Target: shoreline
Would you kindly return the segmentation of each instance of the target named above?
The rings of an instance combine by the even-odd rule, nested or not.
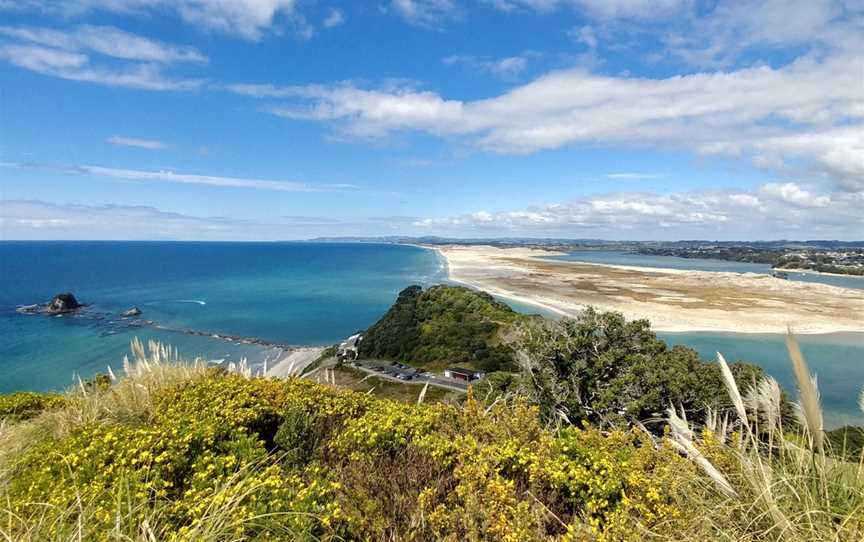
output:
[[[864,280],[864,275],[860,275],[841,273],[824,272],[810,269],[794,268],[772,268],[772,271],[779,272],[812,274],[826,276],[850,278],[856,278]]]
[[[771,335],[784,334],[789,324],[796,334],[817,335],[837,333],[864,333],[864,323],[820,314],[818,318],[808,318],[814,310],[806,305],[812,301],[800,301],[801,283],[793,283],[757,273],[730,273],[622,266],[543,259],[549,252],[530,249],[499,249],[494,247],[450,245],[414,245],[437,252],[447,263],[447,275],[449,281],[564,316],[573,316],[591,304],[601,310],[613,310],[624,313],[628,319],[647,318],[655,331],[670,333],[736,333],[752,335],[765,334]],[[678,292],[654,291],[643,283],[650,280],[677,283],[721,282],[725,280],[736,285],[722,287],[733,292],[735,286],[741,286],[742,292],[734,292],[752,306],[736,306],[731,310],[691,308],[686,305],[705,305],[704,300],[687,298]],[[583,275],[591,273],[607,274],[611,271],[636,275],[628,286],[637,293],[631,301],[604,291],[579,299],[579,291],[573,292],[572,282],[594,279]],[[807,287],[829,298],[830,294],[858,296],[850,302],[849,313],[854,314],[864,306],[864,294],[858,291],[827,285],[807,283]],[[609,291],[619,284],[609,285],[608,277],[602,277]],[[796,321],[808,321],[807,326],[794,326]],[[765,319],[762,313],[771,313],[773,321]],[[553,270],[543,269],[545,263],[552,263]],[[777,314],[790,316],[778,322]],[[645,302],[646,293],[655,297]],[[761,293],[765,299],[755,298]]]

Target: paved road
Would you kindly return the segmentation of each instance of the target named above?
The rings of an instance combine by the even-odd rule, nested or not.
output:
[[[302,347],[289,351],[267,370],[267,376],[272,376],[285,378],[302,374],[306,367],[319,358],[324,349],[323,347]]]
[[[427,372],[421,373],[415,368],[411,367],[403,368],[391,365],[392,362],[379,360],[359,360],[346,363],[362,371],[383,379],[403,384],[414,383],[429,383],[430,385],[462,392],[467,391],[468,384],[465,382],[436,375]],[[397,378],[400,374],[410,378],[410,380],[405,380]]]

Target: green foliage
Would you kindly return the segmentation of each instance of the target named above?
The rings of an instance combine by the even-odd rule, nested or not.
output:
[[[487,409],[469,395],[465,405],[409,405],[296,380],[286,382],[212,373],[197,380],[160,391],[154,417],[126,418],[126,423],[91,423],[26,449],[0,469],[0,537],[5,539],[324,540],[546,540],[564,537],[569,531],[612,540],[639,522],[658,527],[679,513],[663,486],[668,471],[690,468],[675,452],[643,445],[637,432],[617,432],[608,437],[593,429],[572,429],[558,435],[543,428],[536,409],[521,401],[503,401]],[[117,393],[114,387],[98,393]]]
[[[283,420],[274,437],[274,443],[285,453],[284,460],[288,465],[302,466],[310,460],[317,444],[314,415],[309,412],[304,408],[294,407],[286,410],[283,415]]]
[[[628,321],[619,313],[600,313],[590,308],[575,318],[524,326],[521,343],[525,356],[525,380],[530,393],[548,420],[555,420],[563,416],[574,424],[582,420],[611,425],[640,421],[656,425],[661,419],[666,408],[673,404],[701,418],[707,408],[721,409],[730,407],[729,401],[716,364],[703,362],[694,350],[681,346],[669,347],[653,333],[647,320]],[[733,373],[741,383],[754,382],[763,375],[761,369],[752,365],[737,363],[732,366]]]
[[[467,364],[485,371],[513,370],[515,366],[513,349],[503,341],[503,336],[513,323],[524,318],[487,294],[462,287],[446,286],[434,286],[424,292],[420,286],[411,286],[400,293],[394,305],[378,322],[368,329],[360,346],[360,354],[365,357],[400,360],[421,365],[433,363],[452,364]]]
[[[34,417],[44,411],[56,408],[63,406],[64,401],[63,397],[57,394],[45,393],[23,392],[17,392],[12,394],[0,395],[0,421],[4,420],[8,423],[19,421]]]
[[[861,458],[864,453],[864,427],[848,426],[845,426],[826,432],[826,438],[835,454],[848,460],[855,461]]]

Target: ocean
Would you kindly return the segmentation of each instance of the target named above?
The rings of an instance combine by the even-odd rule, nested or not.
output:
[[[286,345],[325,345],[334,343],[376,321],[388,308],[405,285],[438,283],[446,279],[446,270],[436,252],[409,246],[362,244],[269,243],[91,242],[1,242],[0,253],[0,392],[25,389],[36,390],[60,389],[71,384],[76,375],[86,378],[111,366],[117,370],[132,338],[155,339],[176,346],[183,356],[236,362],[245,357],[253,366],[276,356],[275,348],[183,333],[186,329],[209,334],[249,337]],[[47,302],[56,292],[73,292],[82,303],[90,303],[87,313],[107,317],[55,318],[15,313],[16,306]],[[141,317],[176,331],[130,328],[116,315],[134,305],[142,310]]]
[[[244,357],[255,366],[278,355],[275,345],[329,345],[375,322],[388,309],[401,289],[412,284],[430,285],[447,281],[446,267],[435,252],[418,247],[387,244],[291,243],[91,242],[0,242],[0,392],[62,389],[110,367],[119,369],[132,337],[159,340],[177,347],[182,355],[216,361],[238,361]],[[864,384],[864,333],[801,336],[803,350],[819,380],[828,426],[864,422],[864,415],[856,408],[857,395]],[[720,350],[729,360],[743,359],[760,365],[792,391],[792,377],[781,336],[707,333],[660,333],[665,340],[693,347],[709,360]],[[15,313],[16,306],[45,302],[58,292],[71,291],[83,302],[91,304],[83,317],[48,317]],[[134,305],[144,311],[140,318],[156,322],[162,329],[130,327],[118,314]],[[228,341],[210,335],[256,338],[274,345]],[[675,258],[695,267],[713,265],[717,262]],[[530,305],[510,303],[517,311],[542,313]],[[600,261],[596,262],[648,266],[647,262]]]

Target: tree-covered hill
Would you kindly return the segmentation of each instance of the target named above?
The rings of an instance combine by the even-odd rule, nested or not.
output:
[[[528,318],[517,313],[488,294],[462,287],[438,285],[424,291],[420,286],[412,286],[402,290],[394,304],[380,320],[367,330],[360,345],[360,354],[365,357],[400,360],[417,365],[468,365],[485,371],[516,370],[513,348],[503,340],[513,324]]]

